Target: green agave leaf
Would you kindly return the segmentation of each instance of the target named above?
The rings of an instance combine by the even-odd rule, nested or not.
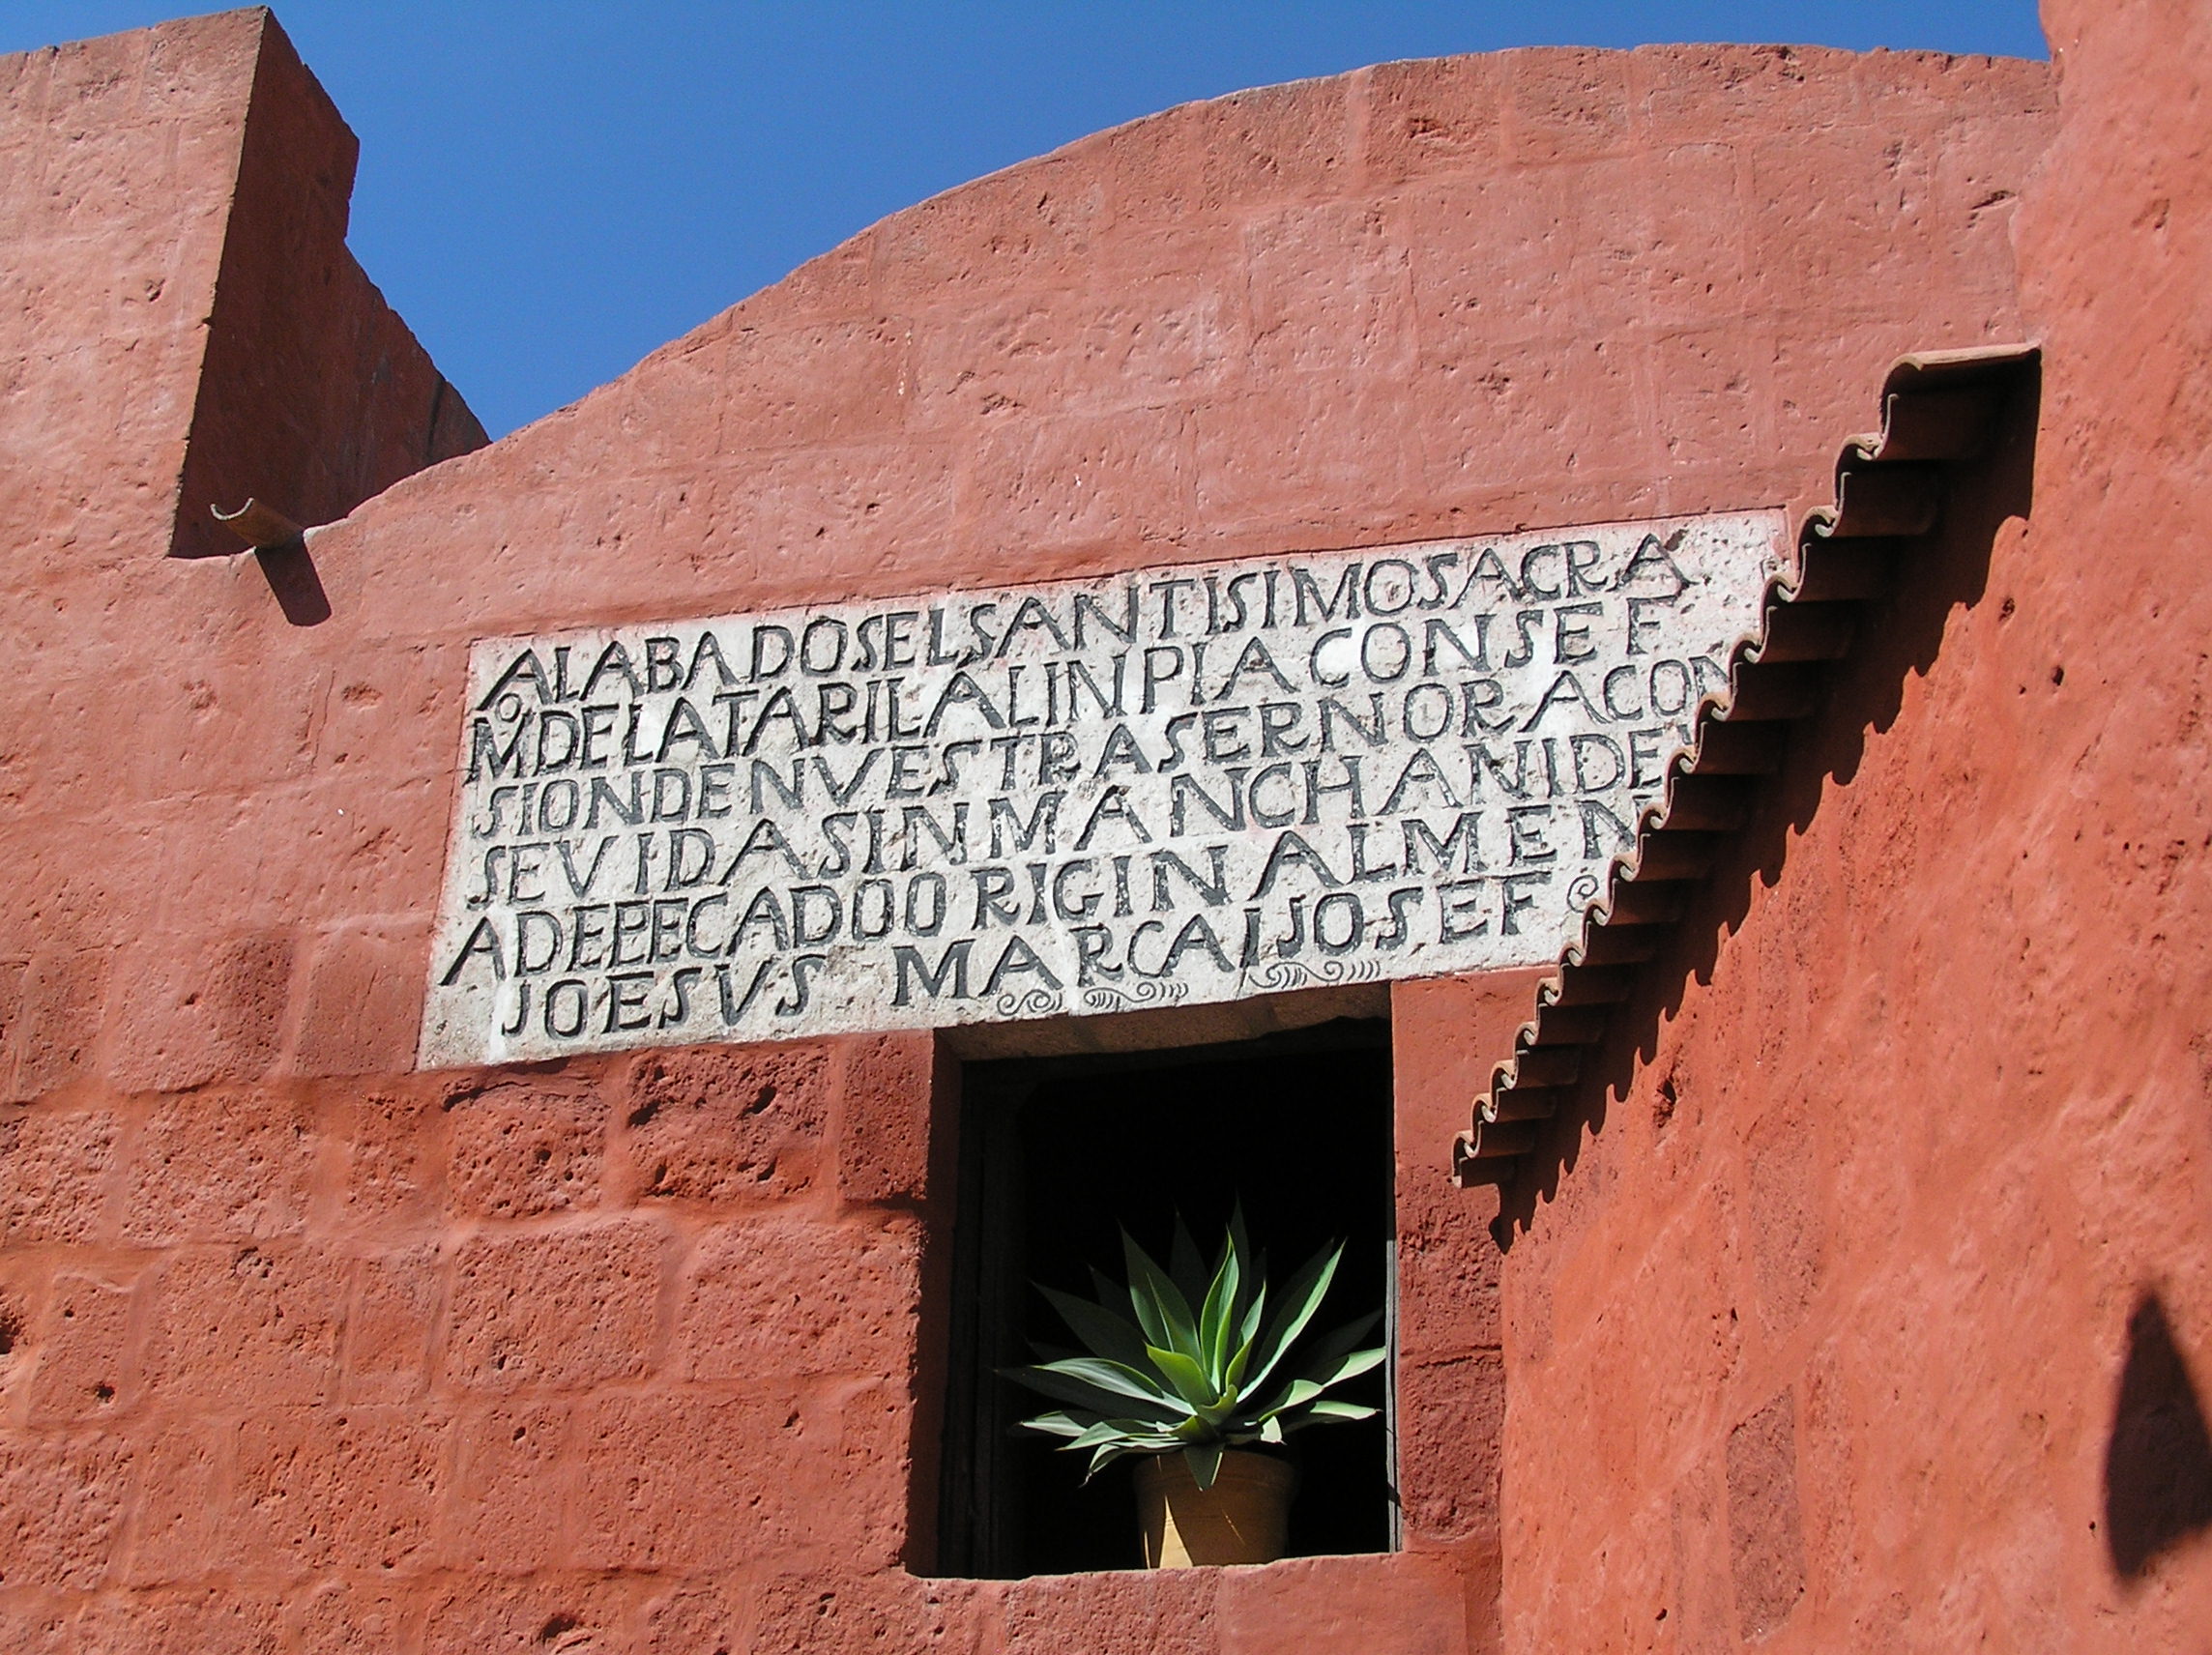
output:
[[[1258,1331],[1266,1302],[1266,1283],[1261,1281],[1242,1316],[1236,1332],[1234,1352],[1223,1374],[1225,1388],[1240,1391],[1246,1389],[1246,1378],[1258,1341]]]
[[[1042,1395],[1105,1415],[1133,1412],[1166,1421],[1179,1420],[1191,1410],[1132,1368],[1099,1358],[1074,1358],[1065,1361],[1010,1370],[1006,1376]],[[1134,1411],[1126,1406],[1130,1401],[1141,1405]]]
[[[1344,1247],[1341,1242],[1333,1248],[1324,1248],[1295,1275],[1263,1332],[1253,1358],[1249,1388],[1256,1389],[1263,1385],[1288,1350],[1303,1332],[1317,1311],[1333,1279]]]
[[[1183,1449],[1184,1459],[1200,1491],[1210,1489],[1217,1477],[1224,1446],[1218,1441],[1191,1445]]]
[[[1198,1357],[1199,1351],[1194,1316],[1184,1295],[1124,1230],[1122,1238],[1130,1284],[1130,1294],[1137,1321],[1150,1344]]]
[[[1126,1444],[1119,1443],[1107,1443],[1096,1447],[1083,1480],[1087,1485],[1107,1466],[1116,1460],[1137,1450]]]
[[[1259,1436],[1259,1439],[1269,1444],[1280,1445],[1284,1442],[1284,1429],[1278,1417],[1271,1416],[1264,1421]]]
[[[1256,1412],[1263,1419],[1303,1408],[1332,1385],[1369,1371],[1385,1359],[1386,1351],[1381,1347],[1354,1352],[1341,1349],[1364,1335],[1376,1318],[1367,1318],[1339,1330],[1313,1351],[1311,1361],[1305,1371],[1273,1396]]]
[[[1265,1271],[1261,1257],[1255,1254],[1247,1230],[1239,1197],[1234,1204],[1228,1226],[1228,1245],[1231,1251],[1242,1263],[1247,1280],[1264,1281]]]
[[[1129,1419],[1108,1419],[1095,1422],[1063,1446],[1063,1451],[1092,1448],[1104,1443],[1119,1443],[1127,1447],[1139,1447],[1159,1451],[1179,1447],[1182,1440],[1172,1434],[1164,1433],[1149,1422]]]
[[[1064,1412],[1051,1412],[1021,1421],[1017,1428],[1044,1435],[1065,1437],[1080,1439],[1088,1431],[1096,1429]]]
[[[1331,1419],[1357,1421],[1376,1417],[1380,1410],[1374,1407],[1333,1399],[1324,1399],[1314,1402],[1306,1410],[1309,1420]]]
[[[1239,1262],[1233,1248],[1225,1247],[1224,1255],[1206,1295],[1197,1320],[1201,1348],[1200,1359],[1213,1394],[1217,1397],[1226,1385],[1228,1364],[1236,1349],[1233,1342],[1237,1329],[1236,1305],[1240,1283]]]
[[[1196,1360],[1179,1352],[1148,1346],[1146,1354],[1192,1410],[1203,1414],[1210,1412],[1218,1407],[1219,1397],[1205,1371]]]
[[[1302,1371],[1309,1375],[1353,1350],[1381,1320],[1381,1313],[1372,1313],[1339,1328],[1318,1341],[1301,1353]]]
[[[1176,1214],[1170,1256],[1168,1274],[1188,1301],[1195,1303],[1204,1296],[1209,1278],[1205,1266],[1202,1253],[1180,1211]]]
[[[1248,1417],[1261,1422],[1300,1407],[1322,1395],[1324,1387],[1310,1379],[1300,1378],[1292,1380]]]
[[[1372,1370],[1384,1360],[1387,1350],[1378,1347],[1316,1362],[1306,1373],[1305,1378],[1324,1389]]]
[[[1031,1368],[1029,1374],[1049,1374],[1090,1384],[1115,1394],[1142,1402],[1175,1406],[1179,1399],[1156,1376],[1140,1368],[1094,1356],[1080,1356]]]
[[[1072,1331],[1096,1355],[1138,1369],[1143,1365],[1146,1341],[1137,1328],[1119,1315],[1067,1293],[1037,1284],[1038,1290]]]
[[[1355,1421],[1373,1417],[1379,1410],[1364,1406],[1328,1399],[1314,1404],[1287,1421],[1284,1428],[1288,1435],[1322,1425]]]

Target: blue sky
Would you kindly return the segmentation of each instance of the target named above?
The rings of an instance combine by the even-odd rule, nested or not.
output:
[[[689,4],[652,0],[588,5],[550,0],[281,0],[276,15],[363,140],[351,240],[358,256],[496,436],[574,398],[655,348],[891,211],[1095,130],[1197,98],[1394,59],[1528,44],[1631,45],[1665,41],[1739,40],[2047,56],[2031,0],[1549,0],[1544,4],[1186,0],[1176,3]],[[0,0],[0,53],[139,26],[181,12],[144,0]]]

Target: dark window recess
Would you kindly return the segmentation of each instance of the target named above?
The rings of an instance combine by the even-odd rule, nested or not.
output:
[[[1336,1284],[1314,1325],[1327,1331],[1391,1298],[1393,1232],[1391,1060],[1386,1022],[1344,1021],[1254,1041],[1124,1056],[1004,1060],[967,1064],[961,1085],[961,1157],[940,1495],[939,1572],[991,1578],[1141,1567],[1130,1463],[1119,1462],[1084,1487],[1084,1459],[1012,1428],[1024,1416],[1053,1407],[998,1374],[1033,1359],[1031,1340],[1064,1348],[1074,1343],[1032,1282],[1090,1295],[1092,1263],[1121,1281],[1121,1226],[1164,1263],[1179,1209],[1211,1257],[1234,1202],[1241,1199],[1254,1242],[1266,1250],[1269,1281],[1279,1286],[1316,1248],[1340,1237],[1348,1243]],[[1397,1527],[1387,1413],[1370,1422],[1317,1427],[1291,1438],[1301,1480],[1290,1519],[1292,1555],[1388,1551]],[[1338,1393],[1384,1408],[1391,1389],[1387,1367]],[[1395,1344],[1388,1319],[1377,1337]]]

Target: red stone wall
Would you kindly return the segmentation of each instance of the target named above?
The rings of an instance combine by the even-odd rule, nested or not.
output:
[[[2016,206],[2025,317],[2046,363],[2028,508],[2023,450],[1918,566],[1709,908],[1635,1008],[1640,1054],[1617,1053],[1601,1120],[1505,1261],[1504,1644],[1507,1648],[2177,1650],[2201,1646],[2212,1614],[2212,1472],[2201,1423],[2212,1379],[2212,948],[2207,947],[2212,594],[2197,555],[2212,526],[2212,238],[2205,232],[2212,27],[2197,5],[2048,5],[2060,76],[2061,133]]]
[[[1397,994],[1409,1551],[1241,1571],[975,1583],[927,1579],[929,1272],[949,1192],[927,1173],[957,1108],[949,1068],[914,1040],[678,1054],[465,1075],[411,1073],[470,638],[1220,556],[1824,499],[1832,451],[1895,353],[2021,336],[2010,221],[2051,126],[2045,69],[1979,60],[1681,47],[1626,54],[1534,52],[1389,67],[1192,106],[1089,139],[892,218],[527,431],[394,486],[307,540],[330,618],[290,625],[253,561],[164,561],[193,376],[189,317],[239,315],[359,361],[308,302],[233,263],[208,198],[182,311],[81,306],[76,334],[161,363],[162,421],[117,421],[66,363],[0,413],[16,492],[0,496],[0,597],[23,669],[0,682],[0,849],[12,923],[0,944],[0,1645],[39,1649],[756,1650],[1461,1651],[1534,1635],[1507,1566],[1612,1600],[1528,1525],[1552,1489],[1600,1500],[1621,1462],[1528,1485],[1531,1366],[1499,1318],[1485,1209],[1443,1187],[1446,1144],[1527,981],[1416,986]],[[243,30],[233,17],[91,47],[115,103],[31,103],[4,138],[58,166],[64,127],[102,132],[129,199],[63,214],[35,190],[0,195],[11,272],[73,270],[64,233],[155,243],[131,205],[179,155],[252,149]],[[171,83],[217,100],[139,131]],[[303,223],[334,223],[326,184],[300,179]],[[18,87],[80,60],[7,60]],[[1586,1396],[1616,1411],[1641,1367]]]

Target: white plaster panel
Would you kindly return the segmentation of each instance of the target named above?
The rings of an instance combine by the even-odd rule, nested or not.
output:
[[[1788,551],[1783,514],[1760,511],[1163,568],[1083,580],[478,643],[472,656],[454,816],[421,1045],[425,1066],[534,1060],[573,1052],[1122,1011],[1342,983],[1538,965],[1555,958],[1676,752]]]

